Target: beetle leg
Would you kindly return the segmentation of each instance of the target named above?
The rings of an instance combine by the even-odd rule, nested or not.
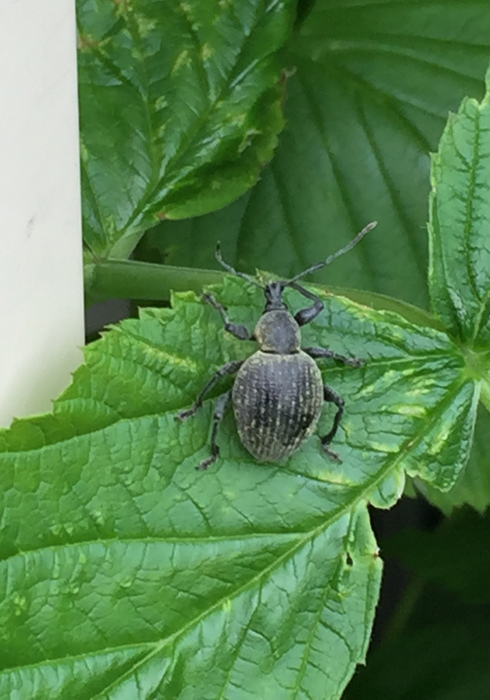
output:
[[[229,332],[236,337],[242,340],[249,340],[253,338],[252,334],[244,325],[232,323],[229,318],[226,307],[225,307],[216,300],[213,295],[206,293],[203,295],[207,302],[211,304],[220,314],[224,322],[225,330]]]
[[[176,419],[184,420],[195,414],[202,405],[205,396],[220,378],[228,374],[236,373],[243,363],[245,361],[241,360],[242,361],[233,361],[229,362],[219,369],[208,382],[198,396],[192,407],[183,411],[176,416]]]
[[[332,428],[328,434],[321,438],[322,445],[325,452],[335,461],[342,462],[340,456],[335,452],[329,448],[329,446],[337,431],[344,411],[345,400],[332,389],[326,385],[324,385],[324,400],[328,402],[333,402],[337,407],[337,411]]]
[[[319,297],[315,295],[296,283],[291,283],[290,286],[307,298],[314,302],[313,306],[302,309],[296,313],[294,317],[299,326],[302,326],[314,320],[324,309],[324,304]]]
[[[328,348],[312,347],[304,348],[303,347],[303,351],[312,357],[316,359],[321,358],[333,358],[333,359],[341,362],[346,365],[350,365],[356,367],[360,367],[364,365],[365,361],[359,358],[348,358],[342,355],[338,354]]]
[[[220,449],[216,442],[217,433],[220,424],[223,419],[226,408],[230,399],[231,391],[229,390],[217,399],[215,406],[213,417],[213,424],[211,438],[211,456],[200,463],[196,468],[198,470],[205,470],[217,460],[220,453]]]

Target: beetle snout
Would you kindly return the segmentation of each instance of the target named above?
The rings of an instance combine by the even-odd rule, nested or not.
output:
[[[287,306],[283,299],[283,294],[285,286],[284,282],[276,281],[268,284],[265,288],[265,297],[266,301],[265,312],[279,310],[287,310]]]

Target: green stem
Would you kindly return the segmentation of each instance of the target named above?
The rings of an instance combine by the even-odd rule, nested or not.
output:
[[[85,265],[85,283],[86,293],[91,303],[118,298],[144,300],[169,300],[171,291],[182,291],[191,290],[197,293],[201,292],[203,286],[218,283],[223,280],[223,273],[209,270],[164,265],[128,260],[108,260],[103,262]]]
[[[444,325],[434,316],[429,312],[409,303],[386,295],[364,290],[338,287],[333,286],[326,288],[335,295],[344,296],[356,302],[377,310],[391,311],[402,316],[407,320],[417,325],[428,326],[442,332],[445,331]]]
[[[466,373],[469,378],[476,382],[480,382],[480,400],[486,409],[490,411],[490,352],[488,349],[484,350],[475,350],[472,348],[462,346],[462,350],[466,363]]]
[[[481,402],[489,412],[490,410],[490,384],[489,380],[488,375],[484,376],[481,381],[481,389],[480,398]]]
[[[403,632],[414,609],[424,589],[424,582],[418,578],[414,578],[408,585],[401,600],[391,618],[386,630],[384,641],[385,644],[390,644],[396,640]]]
[[[204,286],[223,282],[224,272],[195,268],[179,267],[129,260],[105,260],[107,261],[85,264],[85,290],[90,303],[118,298],[153,301],[169,300],[171,291],[183,291],[190,290],[200,294]],[[426,311],[405,302],[374,292],[338,287],[328,287],[329,291],[375,309],[396,312],[415,324],[432,327],[440,330],[444,330],[439,321]]]

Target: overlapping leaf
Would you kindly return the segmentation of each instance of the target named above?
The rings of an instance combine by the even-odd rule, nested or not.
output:
[[[207,452],[212,401],[207,401],[200,414],[183,424],[175,421],[175,413],[190,402],[211,372],[230,357],[246,357],[254,348],[224,334],[217,312],[188,294],[177,297],[174,310],[145,310],[138,321],[126,321],[87,349],[87,360],[51,415],[20,422],[1,434],[0,473],[1,513],[0,691],[7,697],[19,687],[32,698],[137,696],[141,698],[242,697],[339,697],[356,666],[364,658],[379,590],[380,564],[365,505],[392,506],[403,489],[405,469],[447,490],[465,462],[475,414],[476,384],[465,376],[463,357],[443,333],[411,324],[392,313],[378,312],[325,294],[326,311],[313,326],[304,328],[304,345],[331,345],[335,350],[364,357],[368,363],[361,369],[324,365],[324,377],[347,400],[347,411],[336,445],[344,460],[341,466],[328,461],[314,436],[284,465],[258,465],[238,442],[231,415],[226,418],[219,437],[223,459],[206,474],[193,469]],[[252,325],[262,305],[254,289],[230,279],[218,293],[236,320]],[[333,414],[326,409],[320,429],[327,430]]]
[[[433,308],[443,320],[449,331],[468,346],[489,348],[490,332],[490,161],[490,98],[488,93],[480,105],[476,100],[465,99],[458,114],[451,117],[442,137],[439,150],[433,160],[430,233],[431,247],[430,289]],[[490,78],[486,89],[490,89]]]
[[[190,216],[213,210],[232,201],[255,183],[260,169],[270,158],[282,125],[280,71],[275,56],[289,34],[294,8],[293,0],[241,0],[231,3],[218,0],[175,2],[171,0],[140,0],[136,3],[101,0],[78,0],[79,54],[84,230],[85,242],[97,256],[128,256],[145,229],[163,218]]]
[[[434,2],[430,0],[408,1],[317,0],[311,13],[287,44],[286,64],[296,72],[287,80],[286,123],[274,159],[252,191],[225,210],[189,221],[164,222],[151,234],[152,246],[161,245],[167,262],[204,268],[214,266],[213,253],[216,238],[227,243],[228,256],[239,268],[253,272],[257,266],[287,276],[308,266],[342,245],[371,218],[380,221],[377,231],[359,248],[327,271],[318,273],[317,279],[325,283],[373,290],[427,307],[427,198],[429,191],[429,153],[435,151],[450,109],[455,110],[463,96],[482,97],[484,86],[483,78],[490,53],[490,4],[478,0]]]
[[[481,553],[487,550],[490,531],[490,518],[466,509],[445,520],[436,529],[429,532],[411,528],[384,538],[383,552],[386,559],[396,559],[412,576],[402,595],[402,600],[389,623],[382,642],[371,653],[367,667],[359,672],[343,696],[343,700],[386,698],[396,697],[405,700],[415,698],[449,700],[486,700],[490,679],[490,671],[487,662],[490,651],[490,636],[487,623],[490,585],[490,561]]]
[[[451,116],[442,138],[438,153],[433,157],[430,233],[430,290],[433,307],[445,324],[449,332],[462,343],[465,349],[469,371],[482,382],[482,400],[488,410],[490,406],[489,375],[490,332],[489,319],[490,277],[490,214],[489,193],[490,165],[488,156],[490,152],[490,111],[488,91],[490,72],[487,76],[487,93],[481,104],[468,98],[463,102],[457,115]],[[446,511],[454,506],[468,503],[483,511],[490,501],[488,458],[488,429],[490,421],[482,406],[479,419],[475,453],[466,473],[462,474],[454,490],[448,494],[426,491],[431,499]]]
[[[456,596],[447,595],[440,587],[430,586],[424,592],[415,609],[411,609],[411,618],[403,634],[376,649],[370,656],[367,668],[361,670],[343,696],[343,700],[374,700],[378,698],[395,698],[402,700],[411,700],[416,697],[422,700],[468,700],[486,700],[490,681],[490,672],[487,661],[490,650],[490,636],[488,628],[488,605],[461,605]]]
[[[444,519],[439,527],[431,532],[414,529],[408,529],[390,537],[383,548],[386,556],[394,556],[403,563],[404,567],[416,574],[419,579],[425,582],[436,582],[443,589],[456,593],[459,599],[470,605],[490,603],[490,560],[480,555],[487,545],[490,533],[490,513],[483,515],[466,508],[451,518]]]

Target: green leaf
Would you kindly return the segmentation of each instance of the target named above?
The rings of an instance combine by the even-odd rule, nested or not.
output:
[[[314,278],[327,284],[369,289],[427,307],[427,196],[429,192],[429,151],[435,151],[448,114],[466,94],[480,98],[483,93],[483,79],[490,53],[490,4],[476,0],[435,2],[431,0],[370,2],[319,0],[287,45],[286,64],[296,72],[287,82],[286,123],[274,159],[252,191],[223,211],[189,221],[165,222],[151,232],[151,245],[162,247],[165,262],[207,268],[215,266],[213,252],[219,238],[230,262],[251,273],[258,267],[286,276],[307,267],[344,244],[368,221],[378,219],[378,228],[350,255]]]
[[[385,537],[381,549],[388,562],[394,560],[412,575],[398,602],[397,608],[376,648],[370,653],[367,668],[359,670],[342,700],[389,698],[435,700],[486,700],[490,681],[488,659],[490,652],[490,636],[488,628],[490,569],[488,557],[489,519],[467,509],[443,521],[437,529],[431,532],[410,529]]]
[[[78,0],[80,101],[82,141],[82,175],[85,242],[97,257],[128,257],[144,230],[164,218],[179,218],[211,211],[232,201],[254,184],[263,165],[271,158],[278,132],[282,127],[282,89],[276,55],[290,32],[294,10],[293,0],[238,0],[234,2],[188,0],[180,3],[158,0],[141,0],[137,3],[102,0]]]
[[[488,156],[490,149],[490,112],[488,93],[482,103],[467,98],[463,103],[458,114],[451,117],[443,135],[438,153],[433,157],[430,232],[431,263],[429,279],[433,307],[452,334],[465,344],[469,370],[482,380],[482,403],[489,408],[489,350],[490,328],[488,315],[490,294],[490,251],[487,243],[490,212],[487,195],[490,166]],[[452,492],[443,494],[426,487],[422,489],[431,501],[448,513],[454,507],[467,503],[483,512],[490,502],[490,483],[488,475],[488,439],[490,423],[487,412],[482,408],[477,426],[474,455]]]
[[[487,549],[490,536],[490,516],[483,516],[467,509],[442,522],[437,530],[429,532],[410,529],[390,537],[383,547],[384,553],[388,556],[396,556],[406,568],[415,573],[420,580],[437,582],[442,588],[458,594],[462,601],[471,604],[490,603],[490,559],[481,553]]]
[[[490,444],[490,416],[487,410],[480,405],[475,430],[474,444],[469,462],[463,470],[453,488],[449,491],[443,493],[426,485],[418,484],[419,489],[428,497],[431,502],[447,514],[451,513],[454,508],[458,508],[464,505],[469,505],[482,513],[487,509],[490,502],[490,473],[489,464]]]
[[[490,636],[488,630],[488,606],[462,605],[456,596],[446,594],[440,587],[430,586],[424,591],[407,628],[400,636],[382,643],[370,656],[367,668],[360,670],[343,696],[343,700],[377,700],[381,698],[406,700],[487,700],[490,683],[490,672],[488,661],[490,650]]]
[[[226,417],[218,436],[223,458],[206,474],[193,469],[208,453],[212,400],[194,417],[182,424],[174,419],[177,411],[190,404],[211,373],[228,359],[248,356],[254,346],[224,334],[218,313],[189,293],[176,296],[173,309],[142,311],[140,320],[127,320],[86,349],[86,364],[77,371],[72,385],[55,404],[53,414],[16,422],[0,434],[0,508],[2,513],[0,545],[0,695],[8,698],[19,687],[28,698],[85,697],[193,698],[298,697],[339,699],[357,664],[364,660],[379,589],[381,564],[367,514],[367,503],[390,508],[403,491],[404,469],[445,490],[453,484],[466,459],[479,389],[465,371],[464,358],[445,334],[431,328],[414,325],[393,313],[376,311],[318,290],[326,304],[326,312],[304,330],[304,345],[330,345],[335,351],[365,357],[368,363],[360,369],[322,364],[324,379],[346,398],[347,411],[334,446],[345,460],[341,466],[328,462],[315,435],[285,464],[257,464],[239,442],[231,415]],[[236,321],[253,325],[263,304],[261,291],[230,278],[216,292]],[[326,408],[319,434],[328,431],[333,413]],[[295,309],[301,299],[293,292],[287,299]]]
[[[488,241],[490,226],[490,200],[489,196],[490,166],[490,97],[488,91],[481,104],[472,99],[464,99],[458,114],[451,117],[442,137],[438,153],[433,158],[430,218],[430,236],[431,248],[429,277],[432,306],[453,335],[469,346],[488,347],[490,335],[490,248]],[[487,76],[487,91],[490,86],[490,71]]]

